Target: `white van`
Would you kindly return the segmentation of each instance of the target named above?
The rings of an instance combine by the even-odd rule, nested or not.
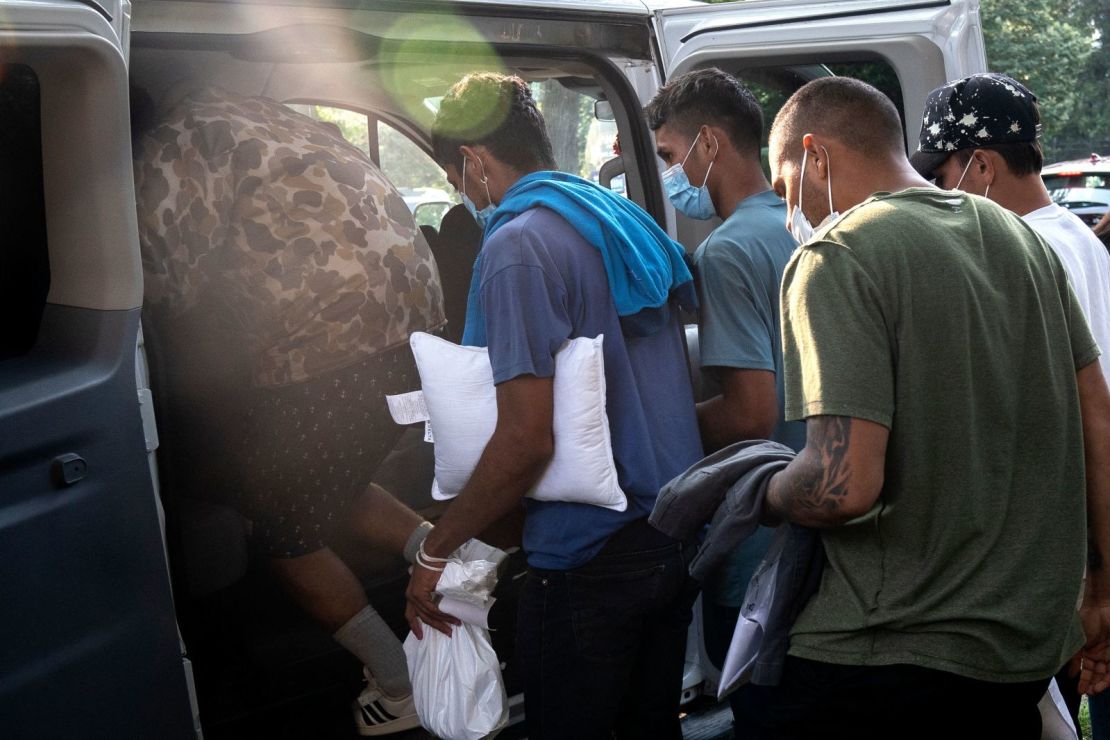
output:
[[[0,663],[0,735],[7,737],[165,738],[215,736],[346,737],[352,732],[346,707],[357,671],[328,637],[293,610],[250,556],[248,527],[228,506],[175,495],[174,469],[211,466],[208,458],[181,459],[172,411],[155,421],[160,368],[176,367],[171,338],[140,333],[143,280],[138,245],[129,128],[129,82],[156,99],[182,81],[211,83],[244,94],[266,96],[335,122],[375,160],[398,188],[445,188],[429,155],[428,131],[437,100],[464,72],[487,68],[515,72],[531,83],[548,121],[559,165],[619,189],[642,206],[691,250],[714,225],[677,216],[662,193],[652,138],[640,111],[663,81],[691,69],[716,65],[743,79],[764,103],[768,120],[794,89],[815,76],[846,73],[875,83],[895,100],[914,142],[926,94],[942,82],[986,70],[977,0],[756,0],[711,6],[688,0],[134,0],[0,0],[0,307]],[[382,477],[390,491],[433,516],[426,447],[415,442]],[[361,569],[374,602],[402,630],[404,571],[394,559],[363,558]],[[686,698],[711,689],[713,676],[692,640]]]

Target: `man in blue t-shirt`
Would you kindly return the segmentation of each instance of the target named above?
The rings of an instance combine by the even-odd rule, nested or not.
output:
[[[432,132],[436,158],[486,231],[468,304],[464,344],[487,344],[497,390],[498,422],[474,473],[425,542],[424,555],[441,558],[524,501],[526,512],[523,543],[530,564],[519,607],[517,648],[523,667],[528,738],[619,737],[680,738],[679,705],[686,633],[695,589],[686,572],[690,551],[646,523],[661,486],[703,456],[676,302],[696,305],[692,280],[678,246],[637,205],[582,179],[556,171],[543,119],[526,84],[517,78],[478,73],[460,80],[442,101]],[[567,339],[603,335],[607,414],[619,483],[629,502],[624,512],[588,505],[523,499],[553,455],[552,427],[554,356]],[[431,595],[440,575],[431,568],[417,566],[409,583],[407,617],[418,638],[425,625],[446,630],[453,620],[436,608]]]
[[[715,215],[724,220],[695,251],[694,261],[699,300],[699,338],[700,360],[707,399],[698,404],[698,420],[707,453],[741,440],[772,439],[799,451],[805,444],[805,423],[784,421],[783,368],[779,297],[783,272],[797,244],[786,228],[786,205],[770,188],[759,159],[764,120],[757,99],[734,77],[716,68],[692,71],[664,85],[645,110],[650,128],[655,131],[658,154],[668,166],[663,182],[674,207],[692,219],[708,219]],[[706,644],[711,660],[722,666],[749,580],[763,558],[771,541],[772,529],[762,528],[742,545],[705,586],[703,609]],[[747,685],[730,695],[736,726],[740,728],[756,723],[762,687]]]

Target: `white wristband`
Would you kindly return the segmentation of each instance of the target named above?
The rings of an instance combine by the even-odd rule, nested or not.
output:
[[[440,558],[431,556],[427,554],[424,548],[424,542],[421,542],[417,552],[417,556],[427,562],[431,563],[436,562],[441,563],[445,563],[449,561],[449,558]]]
[[[438,567],[433,563],[440,562],[446,563],[448,559],[443,559],[433,558],[424,553],[422,545],[417,551],[415,561],[417,565],[423,568],[437,572],[442,572],[446,567]]]

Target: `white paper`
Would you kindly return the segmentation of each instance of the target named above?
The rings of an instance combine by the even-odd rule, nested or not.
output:
[[[723,698],[738,686],[749,681],[760,656],[767,618],[775,597],[778,568],[789,530],[785,525],[777,530],[767,553],[749,583],[721,673],[718,689],[718,699]]]
[[[405,425],[425,422],[430,418],[425,403],[423,392],[419,390],[408,393],[396,395],[386,395],[387,403],[392,417],[397,424]]]
[[[1042,720],[1042,740],[1075,740],[1078,736],[1070,714],[1057,685],[1055,678],[1050,681],[1048,689],[1038,704]]]
[[[490,598],[483,608],[462,600],[449,597],[444,597],[437,603],[440,610],[465,622],[489,630],[488,621],[489,612],[496,599]]]

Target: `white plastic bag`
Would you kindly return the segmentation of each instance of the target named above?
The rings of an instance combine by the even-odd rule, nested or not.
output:
[[[507,556],[506,552],[475,539],[471,539],[456,550],[445,564],[435,591],[442,597],[464,601],[479,607],[487,607],[493,603],[492,593],[497,584],[499,567]]]
[[[451,638],[430,627],[425,627],[423,641],[410,632],[404,644],[416,710],[423,727],[444,740],[478,740],[501,729],[508,720],[508,703],[498,660],[490,642],[488,629],[465,623],[453,627]]]
[[[439,607],[464,621],[453,629],[450,637],[428,626],[424,627],[422,641],[410,632],[404,644],[416,711],[423,727],[444,740],[477,740],[489,736],[504,727],[508,719],[508,703],[498,659],[491,643],[486,621],[497,579],[497,566],[508,556],[503,551],[473,539],[456,550],[445,564],[436,591],[443,599]]]

